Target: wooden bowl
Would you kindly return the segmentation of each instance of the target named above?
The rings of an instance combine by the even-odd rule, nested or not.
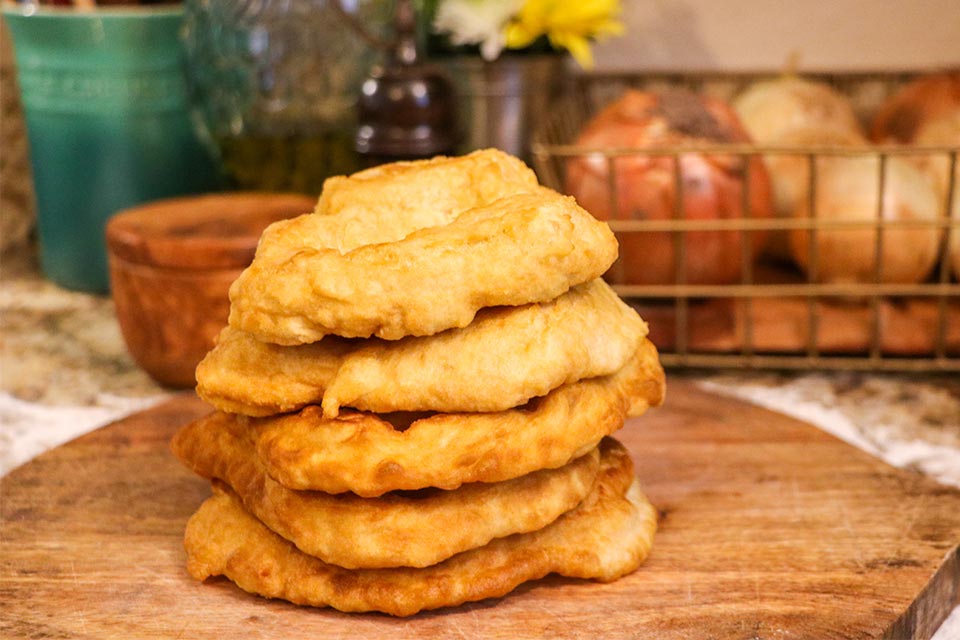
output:
[[[120,327],[128,350],[139,365],[157,382],[172,387],[189,387],[195,385],[195,367],[211,348],[218,333],[226,324],[229,311],[228,291],[231,284],[252,260],[261,232],[272,222],[312,211],[316,198],[295,194],[230,193],[178,198],[153,202],[119,212],[107,224],[106,231],[112,294]]]

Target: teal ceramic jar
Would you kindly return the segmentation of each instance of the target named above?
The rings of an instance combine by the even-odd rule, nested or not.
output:
[[[106,221],[116,211],[157,198],[203,191],[216,185],[216,171],[207,150],[199,143],[188,116],[183,50],[179,37],[183,11],[178,7],[110,9],[86,11],[8,7],[2,11],[13,35],[17,72],[27,125],[36,194],[42,269],[49,278],[66,288],[104,292],[109,288],[104,231]]]

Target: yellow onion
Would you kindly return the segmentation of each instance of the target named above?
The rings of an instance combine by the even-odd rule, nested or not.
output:
[[[768,154],[763,157],[773,186],[773,214],[780,218],[789,218],[797,214],[798,203],[808,197],[809,173],[809,161],[806,152],[811,148],[861,145],[867,143],[851,105],[845,97],[828,85],[793,76],[785,76],[754,83],[737,97],[733,105],[748,132],[756,143],[767,148],[780,147],[798,150],[793,154]],[[767,254],[777,259],[789,260],[786,232],[773,232],[767,246]]]
[[[944,146],[960,148],[960,72],[924,76],[910,83],[887,101],[878,113],[874,121],[872,135],[876,141],[896,141],[922,146]],[[916,156],[906,156],[928,175],[936,188],[940,203],[945,203],[949,193],[949,157],[946,153],[927,152]],[[943,259],[948,260],[955,276],[960,280],[960,228],[954,228],[950,233],[948,253]],[[953,220],[960,220],[960,163],[954,175],[952,200],[949,204],[950,215]]]
[[[913,144],[921,147],[926,146],[954,147],[960,152],[960,106],[956,110],[942,114],[938,117],[927,121],[917,131]],[[950,161],[948,153],[932,152],[926,152],[917,156],[905,156],[914,160],[917,165],[931,177],[941,198],[946,198],[949,184],[948,177]],[[960,169],[960,157],[956,168]],[[954,193],[956,196],[957,186]]]
[[[731,108],[720,100],[687,92],[652,93],[630,90],[587,123],[576,140],[576,145],[602,149],[636,149],[636,153],[613,158],[614,180],[610,180],[608,159],[602,152],[575,157],[568,161],[565,188],[584,208],[603,220],[658,220],[674,218],[677,199],[674,155],[651,154],[643,149],[745,142],[750,141]],[[687,219],[769,217],[771,201],[769,178],[759,157],[748,159],[727,154],[693,152],[683,153],[679,159],[682,192],[681,215]],[[675,251],[674,235],[669,232],[619,231],[620,259],[606,278],[616,283],[639,284],[674,284],[679,257]],[[689,231],[685,237],[685,280],[690,284],[717,284],[733,282],[740,278],[744,235],[737,231]],[[750,257],[757,255],[765,236],[760,232],[748,232]],[[747,211],[743,205],[744,170],[749,165],[749,189]],[[610,192],[613,181],[616,197]]]
[[[951,197],[950,192],[949,170],[950,162],[948,153],[930,152],[916,158],[917,164],[930,178],[936,189],[938,200],[943,207],[949,195],[952,199],[948,206],[950,218],[960,222],[960,156],[956,160]],[[931,121],[919,131],[916,140],[916,145],[951,146],[956,147],[960,153],[960,110],[947,116]],[[950,260],[954,275],[960,280],[960,227],[954,227],[950,233],[948,252],[946,259]]]
[[[747,131],[755,142],[762,145],[780,145],[786,133],[797,130],[820,131],[827,132],[834,131],[839,135],[860,134],[860,125],[851,105],[845,96],[826,84],[792,76],[785,76],[774,79],[756,82],[751,85],[734,100],[733,106]]]
[[[960,281],[960,225],[952,229],[950,236],[949,256],[954,276]],[[951,206],[951,218],[955,223],[960,223],[960,169],[955,175],[955,184]]]
[[[773,191],[774,212],[777,217],[786,218],[802,215],[798,208],[808,205],[810,186],[810,168],[809,149],[847,147],[852,148],[864,145],[865,141],[858,133],[834,128],[821,129],[805,128],[784,132],[778,146],[797,151],[793,153],[769,154],[763,157],[770,175]],[[787,233],[778,231],[771,234],[767,247],[768,255],[781,259],[789,259]]]
[[[921,76],[906,85],[884,102],[874,117],[871,128],[871,139],[876,142],[913,142],[918,138],[918,133],[928,122],[942,118],[960,109],[960,70]]]
[[[816,164],[817,182],[814,217],[818,220],[856,221],[866,223],[863,228],[847,229],[817,229],[818,260],[815,280],[822,282],[873,282],[875,277],[877,232],[872,223],[877,219],[880,160],[876,155],[859,157],[819,157]],[[926,279],[936,262],[942,230],[931,224],[926,226],[888,227],[883,232],[881,281],[885,283],[916,283]],[[939,218],[941,209],[935,189],[925,174],[908,161],[892,157],[887,160],[883,198],[882,221],[905,220],[934,221]],[[809,273],[810,230],[793,230],[788,237],[792,258]],[[800,198],[795,215],[802,218],[810,217],[808,202]]]

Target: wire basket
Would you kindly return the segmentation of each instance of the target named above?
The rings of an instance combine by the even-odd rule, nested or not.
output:
[[[579,76],[575,91],[548,116],[531,141],[533,164],[544,184],[563,192],[572,162],[605,163],[610,224],[621,243],[622,256],[626,241],[642,239],[671,245],[672,278],[641,285],[624,278],[622,259],[606,275],[616,291],[647,319],[666,366],[797,369],[816,368],[903,371],[960,371],[960,256],[953,275],[949,257],[960,238],[960,211],[950,212],[960,172],[957,146],[876,145],[851,147],[771,147],[741,144],[660,148],[587,148],[573,143],[586,120],[629,88],[655,91],[680,87],[729,100],[760,75],[609,74]],[[698,219],[685,215],[683,159],[688,153],[723,157],[726,163],[740,164],[743,180],[739,217]],[[876,171],[875,213],[862,220],[838,220],[817,216],[818,196],[825,158],[870,158]],[[664,219],[625,219],[626,213],[618,210],[616,162],[639,155],[671,162],[674,194],[671,216]],[[809,215],[802,217],[751,217],[749,185],[753,158],[789,157],[805,164],[808,178],[804,197]],[[943,195],[937,192],[941,215],[934,219],[884,219],[884,203],[894,157],[939,163],[947,182]],[[924,230],[936,236],[937,264],[922,282],[892,282],[884,278],[886,260],[891,263],[897,233],[907,229]],[[915,75],[903,74],[810,74],[805,77],[826,82],[846,95],[864,123],[885,99]],[[817,275],[827,269],[822,246],[836,233],[869,232],[873,271],[858,281],[825,281]],[[688,256],[699,248],[691,241],[710,233],[734,240],[727,245],[737,247],[738,278],[721,284],[697,284],[687,277]],[[772,235],[805,234],[806,267],[757,250],[757,234]]]

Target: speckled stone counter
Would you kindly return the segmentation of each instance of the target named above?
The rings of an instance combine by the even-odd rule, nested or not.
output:
[[[41,452],[126,415],[145,408],[169,396],[171,391],[160,387],[138,368],[127,353],[108,297],[65,291],[39,277],[33,252],[23,252],[0,263],[0,475]],[[951,485],[960,486],[960,379],[946,375],[884,375],[841,372],[809,373],[674,371],[667,376],[687,376],[711,391],[732,395],[804,420],[896,466],[913,469]],[[937,640],[960,637],[960,607],[936,635]]]
[[[171,392],[160,387],[136,366],[126,351],[109,297],[70,292],[53,285],[39,276],[33,251],[4,257],[0,265],[0,475],[46,450],[102,425],[149,406],[167,397]]]

